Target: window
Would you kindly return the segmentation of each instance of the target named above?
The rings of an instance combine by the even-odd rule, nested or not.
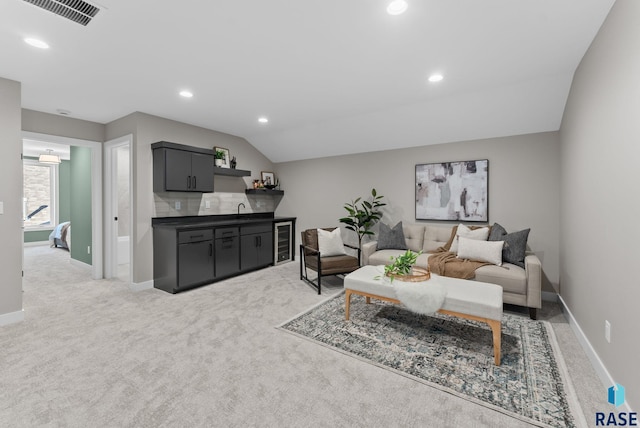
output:
[[[57,223],[57,207],[56,203],[57,197],[57,177],[58,169],[57,165],[40,164],[37,160],[25,159],[23,162],[23,217],[25,230],[44,229],[52,229]]]

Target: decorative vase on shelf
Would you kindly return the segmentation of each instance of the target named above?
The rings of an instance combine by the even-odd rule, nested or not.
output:
[[[230,162],[230,165],[232,169],[236,169],[237,161],[236,162],[236,158],[237,157],[233,156]]]

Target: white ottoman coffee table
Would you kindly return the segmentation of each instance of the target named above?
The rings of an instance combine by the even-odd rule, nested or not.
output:
[[[440,276],[432,274],[430,280],[424,283],[426,288],[432,281],[442,285],[446,288],[447,294],[442,307],[438,312],[449,315],[487,323],[491,328],[493,335],[493,344],[495,365],[500,365],[501,351],[502,287],[494,284]],[[350,301],[352,293],[366,297],[366,303],[370,303],[370,297],[399,304],[402,303],[397,299],[393,283],[387,280],[375,279],[380,277],[380,271],[374,266],[368,265],[361,268],[345,276],[344,285],[346,292],[345,304],[346,320],[349,320]]]

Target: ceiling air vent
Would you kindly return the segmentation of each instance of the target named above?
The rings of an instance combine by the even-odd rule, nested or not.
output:
[[[82,0],[24,0],[24,1],[80,24],[86,26],[99,11],[100,9]]]

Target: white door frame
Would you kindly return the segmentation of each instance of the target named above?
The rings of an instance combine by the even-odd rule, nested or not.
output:
[[[129,167],[130,223],[129,256],[130,260],[129,275],[129,284],[132,284],[133,272],[133,201],[132,180],[133,174],[132,147],[133,135],[130,134],[105,142],[104,147],[105,170],[104,179],[104,186],[105,202],[104,207],[105,229],[105,278],[112,278],[117,276],[117,230],[115,226],[116,223],[112,220],[117,209],[117,189],[113,184],[114,180],[117,176],[116,168],[117,164],[114,160],[114,155],[115,149],[125,146],[129,146]]]
[[[40,141],[45,141],[64,145],[86,147],[91,148],[91,187],[92,195],[91,199],[92,215],[92,263],[91,270],[93,279],[99,279],[103,278],[103,270],[102,207],[102,143],[94,141],[73,138],[26,131],[22,131],[22,138]]]

